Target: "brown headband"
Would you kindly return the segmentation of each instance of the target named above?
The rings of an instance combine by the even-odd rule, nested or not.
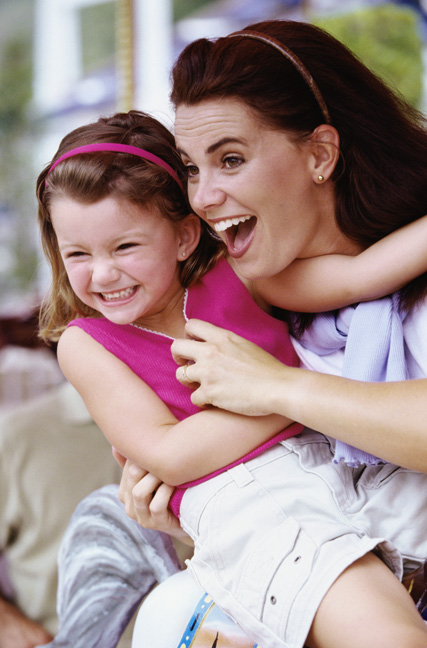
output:
[[[246,30],[233,33],[226,37],[245,37],[260,41],[273,47],[289,60],[300,74],[310,88],[319,106],[327,124],[331,124],[331,120],[328,108],[318,87],[309,71],[297,56],[291,50],[276,39],[270,36],[251,30]]]

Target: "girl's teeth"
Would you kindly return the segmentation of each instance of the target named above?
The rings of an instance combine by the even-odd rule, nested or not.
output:
[[[215,223],[214,226],[215,231],[218,232],[224,231],[230,227],[234,225],[238,225],[240,223],[250,219],[252,217],[250,216],[243,216],[245,217],[226,219],[226,220]]]
[[[133,287],[124,290],[111,293],[101,293],[103,298],[108,301],[108,300],[121,299],[129,297],[133,293],[134,289]]]

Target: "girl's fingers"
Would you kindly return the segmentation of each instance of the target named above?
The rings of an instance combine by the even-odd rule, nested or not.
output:
[[[133,511],[132,490],[134,487],[148,472],[140,468],[135,464],[129,460],[127,460],[124,466],[120,483],[118,496],[119,498],[125,506],[127,514],[134,519]]]
[[[123,469],[126,463],[126,457],[125,457],[119,453],[119,451],[114,447],[112,447],[112,452],[113,456],[116,461],[121,467]]]

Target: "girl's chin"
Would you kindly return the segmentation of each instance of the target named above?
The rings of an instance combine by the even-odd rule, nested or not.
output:
[[[97,309],[100,314],[106,319],[112,322],[119,325],[123,325],[132,324],[138,317],[139,313],[135,315],[135,313],[130,310],[125,312],[119,308],[115,310],[111,307],[101,307],[98,305]]]

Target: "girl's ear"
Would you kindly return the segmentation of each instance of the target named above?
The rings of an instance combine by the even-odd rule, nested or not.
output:
[[[201,225],[199,217],[192,213],[191,212],[188,216],[178,223],[179,228],[178,241],[178,261],[182,261],[189,257],[196,248],[199,242],[201,234]]]
[[[310,140],[311,147],[310,156],[310,171],[313,176],[313,180],[317,183],[321,183],[330,178],[335,168],[340,156],[340,141],[338,131],[332,126],[326,124],[322,124],[315,129],[311,135]]]

